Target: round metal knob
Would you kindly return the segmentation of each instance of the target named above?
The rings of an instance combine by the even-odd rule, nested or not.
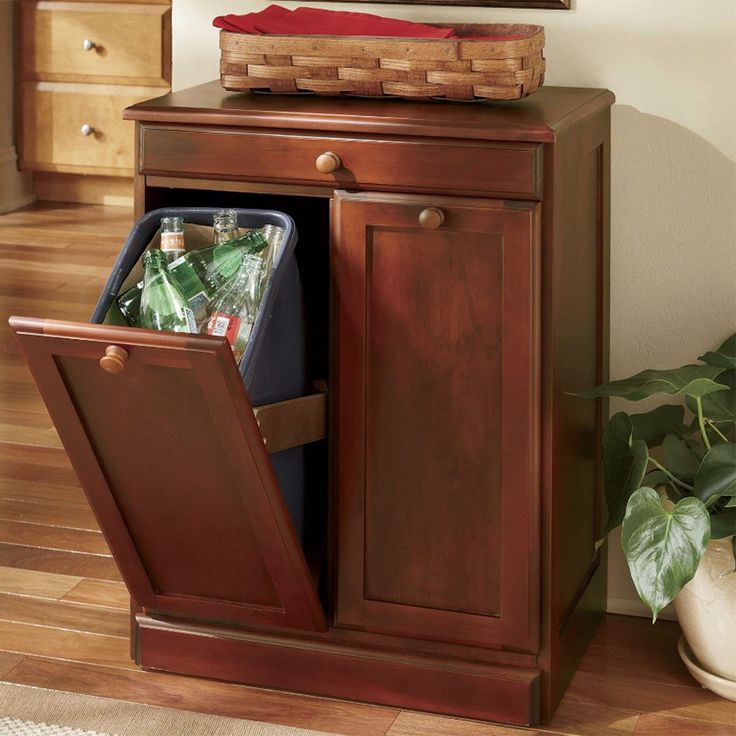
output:
[[[95,128],[86,123],[81,126],[80,131],[83,136],[87,137],[95,132]]]
[[[96,48],[97,46],[95,42],[90,39],[84,39],[82,45],[82,46],[85,51],[90,51]]]
[[[423,209],[419,215],[419,223],[423,229],[432,230],[438,229],[443,222],[445,217],[443,211],[437,208],[431,207],[429,208]]]
[[[342,164],[340,157],[336,154],[332,152],[325,152],[318,156],[315,162],[316,169],[323,173],[331,173],[341,168]]]
[[[129,357],[129,353],[124,349],[115,345],[111,345],[106,347],[104,356],[99,361],[100,367],[105,371],[112,374],[119,374],[125,369],[125,363]]]

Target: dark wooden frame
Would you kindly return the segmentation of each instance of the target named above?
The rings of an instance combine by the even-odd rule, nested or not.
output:
[[[490,7],[551,9],[566,10],[570,9],[572,5],[572,0],[355,0],[359,2],[374,2],[384,4],[393,4],[436,5],[467,6]],[[347,2],[351,0],[335,0],[339,2]]]

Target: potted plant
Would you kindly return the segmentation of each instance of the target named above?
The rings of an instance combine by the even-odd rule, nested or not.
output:
[[[699,356],[700,363],[667,370],[645,370],[629,378],[607,383],[577,395],[584,398],[617,397],[636,402],[658,394],[684,398],[686,404],[667,404],[642,414],[615,413],[610,419],[603,437],[604,471],[604,493],[609,516],[602,537],[622,524],[622,547],[639,597],[651,609],[654,622],[662,609],[673,600],[688,647],[681,640],[680,653],[691,672],[708,688],[736,700],[736,511],[736,337],[731,335],[716,351]],[[686,420],[686,406],[692,416]]]

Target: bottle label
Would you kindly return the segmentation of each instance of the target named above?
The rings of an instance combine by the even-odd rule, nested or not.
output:
[[[235,315],[230,315],[219,312],[214,312],[210,318],[207,329],[207,334],[226,337],[231,346],[235,344],[240,328],[241,320],[239,316]]]
[[[184,240],[184,232],[170,232],[168,233],[161,233],[160,249],[165,252],[178,251],[184,251],[185,247]]]
[[[184,311],[189,328],[189,332],[194,334],[198,333],[198,329],[194,314],[192,310],[186,307],[185,306]]]

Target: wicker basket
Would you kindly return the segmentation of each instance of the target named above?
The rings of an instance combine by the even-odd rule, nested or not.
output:
[[[531,94],[542,84],[545,67],[543,54],[544,30],[541,26],[521,24],[468,24],[452,25],[460,39],[411,39],[366,37],[250,35],[220,31],[221,81],[224,88],[234,91],[260,91],[280,93],[310,92],[320,95],[346,95],[465,100],[479,99],[512,100]],[[463,37],[523,35],[518,40],[463,40]]]

